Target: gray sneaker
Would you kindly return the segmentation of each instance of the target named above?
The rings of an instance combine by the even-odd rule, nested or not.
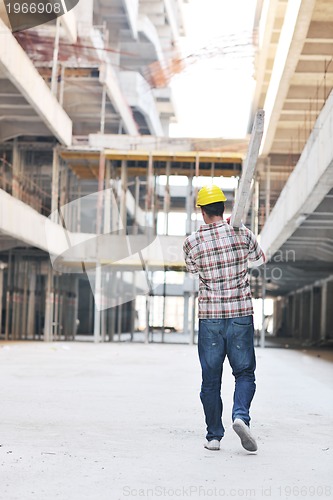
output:
[[[209,441],[206,441],[205,445],[204,446],[206,449],[211,450],[217,451],[220,450],[220,441],[218,440],[213,440]]]
[[[237,417],[234,421],[232,426],[237,435],[240,437],[242,446],[248,451],[253,452],[257,451],[257,445],[255,440],[251,433],[249,428],[245,423],[244,421]]]

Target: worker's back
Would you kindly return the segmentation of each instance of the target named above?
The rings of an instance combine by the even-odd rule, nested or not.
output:
[[[199,318],[226,318],[253,314],[251,294],[248,276],[248,260],[259,260],[263,254],[252,232],[244,226],[236,231],[224,220],[215,223],[202,225],[199,229],[185,240],[184,245],[185,261],[189,272],[199,274],[200,283],[199,288]]]

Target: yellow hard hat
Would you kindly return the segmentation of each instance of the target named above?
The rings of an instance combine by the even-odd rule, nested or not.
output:
[[[208,185],[210,186],[205,186],[200,189],[198,193],[196,205],[198,207],[207,205],[212,203],[221,202],[225,202],[227,199],[222,190],[216,185]]]

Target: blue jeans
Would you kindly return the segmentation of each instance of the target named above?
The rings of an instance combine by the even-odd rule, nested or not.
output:
[[[255,391],[255,370],[256,364],[253,340],[254,336],[253,317],[249,316],[221,319],[199,319],[198,349],[202,372],[202,381],[200,397],[204,410],[207,429],[207,441],[214,439],[221,440],[224,434],[224,428],[222,422],[222,415],[223,405],[221,397],[221,383],[224,359],[227,355],[235,380],[235,384],[232,419],[241,418],[248,426],[250,421],[249,410]]]

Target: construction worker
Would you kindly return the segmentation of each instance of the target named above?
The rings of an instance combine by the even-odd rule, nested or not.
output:
[[[207,428],[205,448],[218,451],[225,431],[222,422],[221,380],[224,360],[227,355],[235,380],[235,387],[232,414],[233,428],[240,438],[242,446],[247,450],[253,452],[257,450],[257,444],[249,428],[250,420],[249,410],[255,391],[255,368],[256,364],[254,346],[253,308],[248,273],[248,266],[251,261],[261,266],[265,259],[263,252],[259,246],[253,233],[243,225],[236,231],[228,222],[223,219],[225,196],[222,190],[216,185],[210,185],[199,190],[196,204],[201,210],[204,222],[197,231],[186,238],[183,248],[187,270],[191,273],[199,275],[199,322],[198,349],[202,372],[202,382],[200,396],[204,411]]]

